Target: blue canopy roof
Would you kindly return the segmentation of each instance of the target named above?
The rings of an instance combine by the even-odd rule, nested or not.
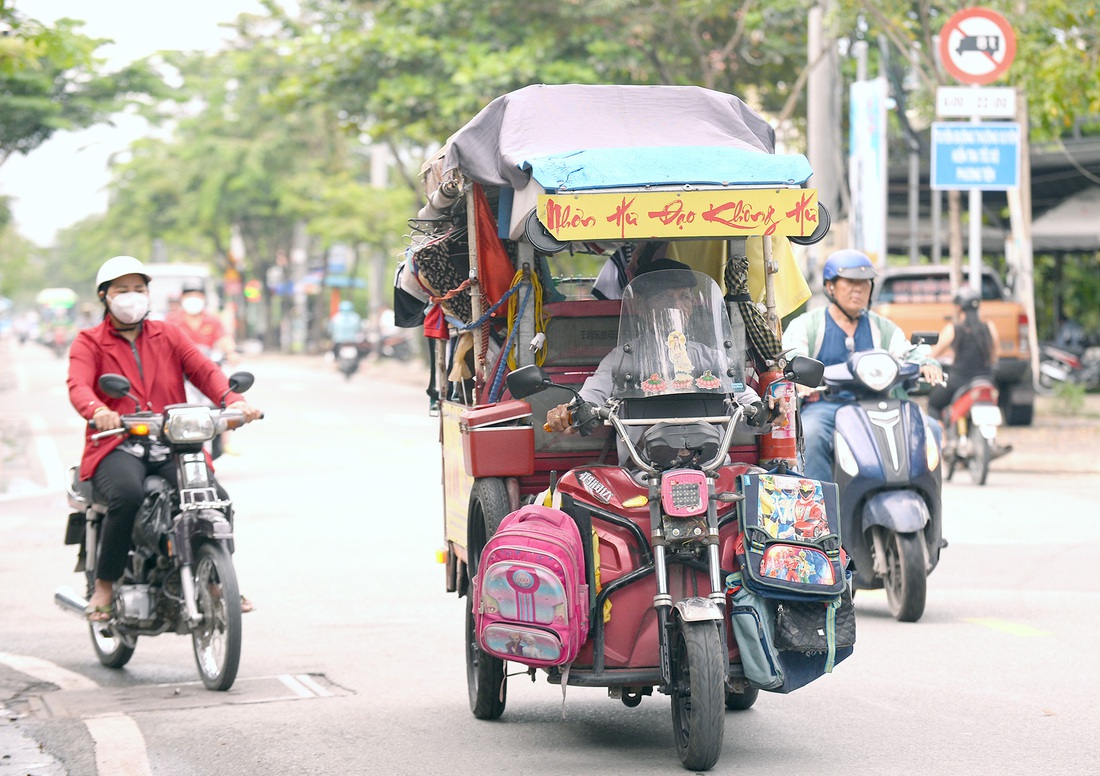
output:
[[[718,185],[783,186],[802,185],[813,173],[804,155],[778,155],[732,147],[700,146],[665,146],[645,148],[599,148],[530,158],[518,165],[547,190],[577,190],[652,185]]]

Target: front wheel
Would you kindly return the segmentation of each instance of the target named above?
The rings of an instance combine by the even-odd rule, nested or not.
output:
[[[981,433],[981,429],[973,424],[970,429],[970,453],[967,464],[970,475],[974,483],[979,486],[984,485],[987,479],[991,457],[991,450],[989,440]]]
[[[920,534],[912,533],[900,534],[882,528],[887,570],[884,582],[888,603],[891,613],[897,620],[905,622],[915,622],[922,616],[926,601],[927,581]]]
[[[242,630],[239,588],[229,552],[223,545],[207,541],[201,544],[196,552],[194,571],[196,603],[203,620],[192,630],[193,646],[197,667],[206,689],[218,691],[228,690],[233,684],[239,665],[242,637]]]
[[[467,604],[466,611],[465,644],[468,692],[470,708],[476,718],[490,720],[499,718],[504,713],[507,697],[507,679],[504,660],[485,653],[480,648],[476,640],[474,609],[478,604],[473,593],[473,580],[477,573],[483,548],[509,510],[510,502],[504,480],[497,478],[483,478],[475,481],[471,494],[468,516],[467,550],[469,579],[466,590]]]
[[[721,651],[721,642],[716,623],[712,621],[682,622],[674,636],[671,697],[673,726],[679,756],[685,768],[696,771],[709,770],[717,761],[722,749],[724,733],[725,665]]]

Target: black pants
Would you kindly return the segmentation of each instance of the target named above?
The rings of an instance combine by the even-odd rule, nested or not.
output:
[[[989,373],[975,372],[967,370],[956,370],[951,372],[945,372],[948,379],[948,384],[934,386],[928,394],[928,414],[939,421],[944,422],[943,412],[952,402],[955,394],[977,376],[991,377]]]
[[[107,511],[101,531],[95,577],[112,583],[123,576],[130,547],[135,519],[143,501],[143,485],[146,477],[154,474],[164,477],[174,488],[177,484],[176,470],[171,457],[161,462],[148,464],[141,459],[122,450],[116,449],[107,455],[99,464],[92,478],[93,486],[98,498],[106,503]],[[228,500],[228,495],[220,485],[214,482],[219,498]]]

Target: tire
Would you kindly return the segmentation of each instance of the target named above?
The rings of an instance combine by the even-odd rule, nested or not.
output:
[[[466,593],[465,649],[469,702],[472,714],[478,719],[491,720],[499,718],[505,710],[507,697],[507,677],[505,671],[505,661],[482,652],[476,640],[474,613],[473,579],[476,575],[482,550],[486,542],[509,511],[509,498],[503,480],[494,478],[477,479],[472,489],[468,517],[467,540],[467,565],[469,577]]]
[[[229,552],[223,545],[205,541],[196,550],[193,571],[195,580],[196,602],[203,621],[192,631],[193,648],[197,667],[204,685],[208,690],[223,691],[230,689],[236,677],[241,652],[242,630],[239,587]]]
[[[952,479],[958,461],[957,454],[958,440],[957,427],[955,423],[949,423],[945,425],[944,434],[944,449],[950,448],[950,453],[944,452],[944,479],[948,481]]]
[[[916,622],[922,615],[926,604],[927,581],[921,544],[922,538],[920,534],[899,534],[883,528],[883,542],[886,553],[887,574],[883,581],[891,614],[900,622]]]
[[[99,661],[103,666],[114,669],[120,669],[128,663],[134,652],[136,645],[137,637],[119,633],[113,625],[102,623],[89,623],[90,638],[95,652]],[[90,600],[94,584],[94,571],[90,568],[86,571],[87,583],[87,595]],[[89,560],[89,566],[94,568],[94,564]]]
[[[755,703],[759,695],[759,689],[746,685],[744,689],[740,691],[727,690],[725,698],[725,705],[728,710],[735,711],[746,710],[752,707]]]
[[[991,457],[991,450],[989,442],[977,426],[972,425],[969,432],[970,442],[970,454],[967,461],[967,466],[971,477],[974,483],[980,486],[985,484],[987,479]]]
[[[1032,424],[1034,415],[1034,408],[1033,404],[1009,404],[1004,408],[1004,415],[1006,424],[1010,426],[1029,426]]]
[[[704,772],[714,766],[720,756],[724,739],[725,662],[721,653],[721,643],[716,623],[712,621],[682,622],[673,637],[671,704],[673,725],[678,753],[685,769]]]

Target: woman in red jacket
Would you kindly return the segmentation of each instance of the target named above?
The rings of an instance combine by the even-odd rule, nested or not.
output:
[[[97,292],[106,309],[101,324],[81,331],[71,345],[68,384],[71,402],[81,416],[93,422],[94,428],[89,428],[80,467],[81,480],[91,479],[96,493],[107,505],[93,591],[87,610],[89,620],[102,621],[110,618],[114,583],[122,576],[127,558],[134,521],[143,499],[143,482],[148,475],[157,474],[174,483],[176,474],[166,449],[118,435],[93,442],[92,433],[122,427],[120,414],[134,411],[133,400],[109,398],[99,390],[97,380],[105,372],[127,376],[143,411],[163,412],[166,405],[186,402],[184,375],[205,394],[217,402],[228,390],[228,381],[217,365],[201,354],[184,333],[171,324],[146,319],[149,304],[148,283],[150,279],[139,259],[118,255],[104,262],[96,277]],[[228,407],[243,412],[246,422],[259,418],[262,413],[238,393],[227,394]],[[219,485],[220,496],[227,498]]]

